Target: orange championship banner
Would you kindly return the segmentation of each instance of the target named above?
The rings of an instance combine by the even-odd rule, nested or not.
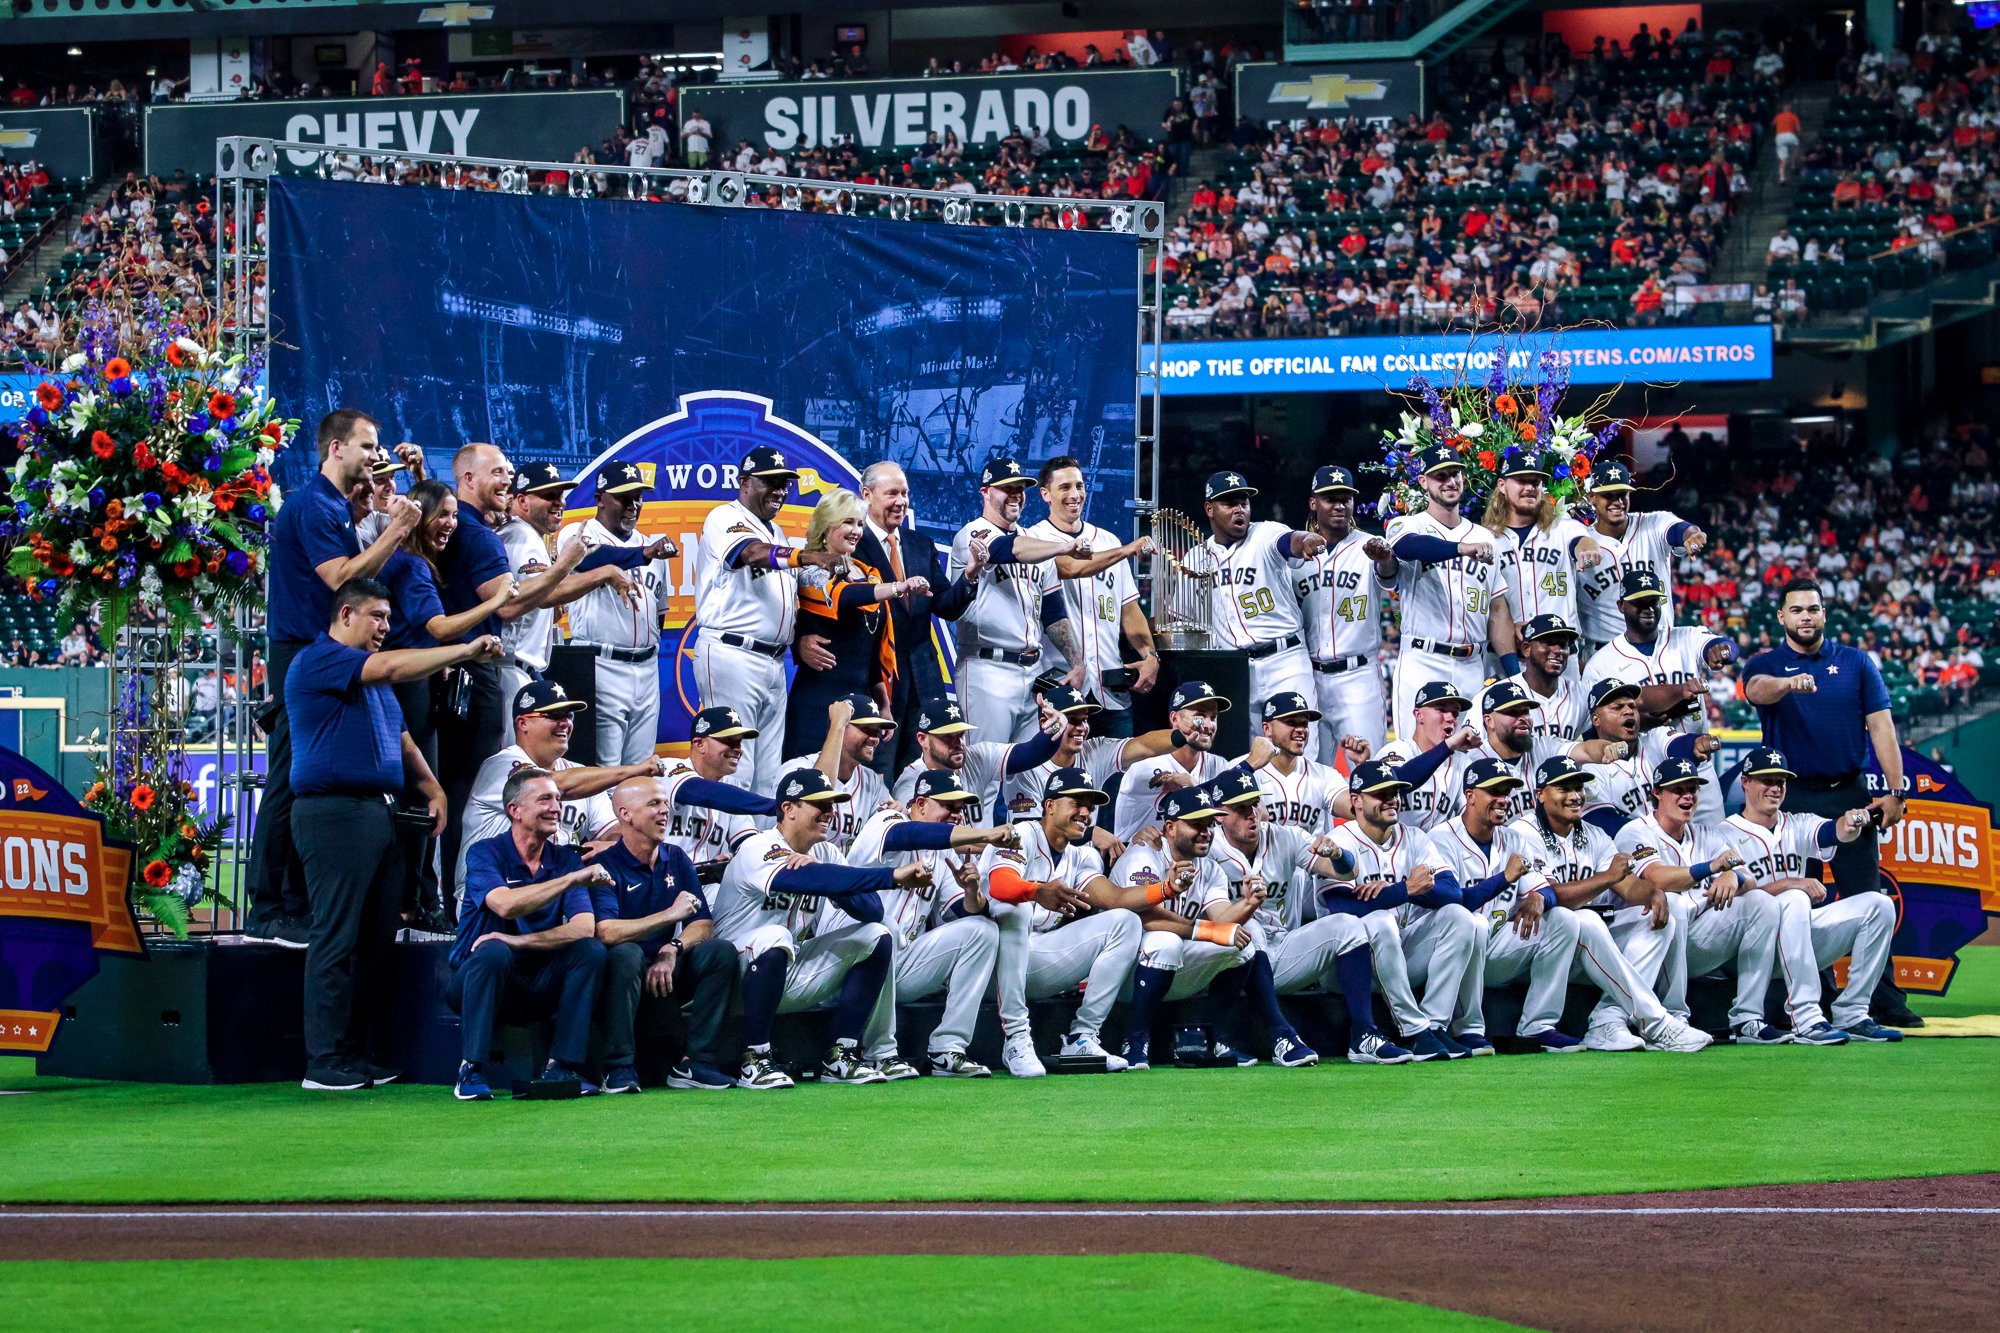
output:
[[[1991,808],[1976,799],[1952,774],[1907,746],[1902,755],[1909,789],[1901,822],[1877,833],[1883,886],[1897,901],[1898,917],[1891,962],[1895,983],[1906,990],[1927,994],[1945,993],[1955,972],[1957,951],[1984,932],[1990,917],[2000,916],[2000,830],[1995,829]],[[1881,791],[1879,775],[1870,772],[1871,789]]]

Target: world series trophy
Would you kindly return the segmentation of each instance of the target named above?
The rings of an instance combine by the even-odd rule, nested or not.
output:
[[[1212,586],[1218,569],[1203,532],[1190,517],[1176,510],[1162,508],[1152,515],[1153,561],[1151,575],[1154,600],[1155,640],[1162,651],[1202,650],[1209,646],[1212,633]]]

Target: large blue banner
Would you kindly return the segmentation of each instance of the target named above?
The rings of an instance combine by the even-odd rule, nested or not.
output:
[[[910,474],[915,520],[937,535],[953,531],[978,509],[973,478],[987,456],[1011,453],[1030,469],[1056,453],[1080,456],[1097,487],[1090,518],[1114,530],[1128,526],[1135,458],[1132,405],[1138,266],[1134,239],[1099,233],[915,224],[768,210],[517,196],[280,178],[270,184],[271,389],[288,411],[309,422],[333,406],[356,406],[380,418],[385,441],[414,440],[445,458],[467,440],[499,443],[516,462],[547,459],[578,472],[618,441],[677,412],[687,396],[723,390],[768,399],[770,414],[818,438],[856,469],[893,458]],[[650,499],[718,502],[735,497],[733,472],[706,471],[674,484],[665,473]],[[295,483],[312,465],[304,450],[281,455],[280,481]]]

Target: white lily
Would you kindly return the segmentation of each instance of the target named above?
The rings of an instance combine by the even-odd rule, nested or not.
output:
[[[82,353],[72,353],[63,360],[59,367],[59,373],[66,375],[71,375],[82,369],[87,363],[87,357]]]
[[[187,337],[180,337],[175,340],[174,345],[193,357],[198,364],[206,364],[212,354],[200,344]]]

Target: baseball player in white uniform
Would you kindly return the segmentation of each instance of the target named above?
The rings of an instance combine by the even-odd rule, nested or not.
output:
[[[1496,535],[1496,563],[1507,584],[1510,607],[1518,625],[1541,615],[1556,615],[1569,625],[1578,624],[1577,574],[1603,563],[1604,557],[1589,529],[1562,509],[1545,489],[1551,478],[1542,468],[1539,451],[1527,450],[1503,460],[1485,516],[1485,526]]]
[[[1428,501],[1425,513],[1396,517],[1384,534],[1400,565],[1397,581],[1401,603],[1401,644],[1394,675],[1392,724],[1397,737],[1407,737],[1413,729],[1416,693],[1433,681],[1449,681],[1470,700],[1486,681],[1486,657],[1489,646],[1500,656],[1500,676],[1518,673],[1514,621],[1505,604],[1506,584],[1494,564],[1494,536],[1459,513],[1466,478],[1457,453],[1440,445],[1423,452],[1421,484]]]
[[[500,611],[502,643],[511,655],[498,665],[502,700],[511,700],[523,685],[547,671],[555,638],[555,608],[608,583],[624,584],[623,575],[610,567],[582,576],[574,573],[595,545],[586,544],[552,559],[546,542],[560,524],[563,497],[574,485],[550,462],[525,464],[514,473],[507,517],[497,528],[519,594]]]
[[[1315,696],[1322,719],[1315,757],[1330,765],[1343,736],[1360,736],[1377,752],[1385,742],[1387,711],[1381,660],[1384,590],[1395,586],[1399,566],[1383,538],[1352,527],[1357,493],[1350,471],[1336,464],[1317,468],[1307,506],[1317,535],[1326,543],[1300,573],[1296,589],[1302,608],[1304,630],[1317,689]]]
[[[1205,482],[1205,512],[1212,533],[1199,551],[1214,574],[1211,590],[1211,630],[1219,642],[1249,657],[1250,699],[1261,700],[1279,692],[1316,693],[1315,678],[1303,630],[1299,580],[1309,561],[1326,547],[1326,540],[1316,532],[1295,531],[1280,523],[1250,520],[1250,501],[1257,493],[1238,472],[1226,471],[1213,474]]]
[[[913,798],[917,780],[925,771],[951,771],[975,800],[963,814],[969,824],[998,823],[1001,804],[1002,783],[1008,776],[1032,771],[1054,755],[1067,724],[1065,716],[1045,701],[1041,707],[1040,728],[1020,743],[970,739],[976,729],[957,702],[946,695],[923,700],[917,718],[919,757],[897,776],[893,789],[896,799],[906,804]]]
[[[1503,823],[1526,813],[1533,803],[1525,788],[1530,776],[1549,757],[1566,756],[1580,763],[1608,762],[1625,756],[1632,748],[1626,743],[1593,737],[1575,742],[1552,736],[1535,737],[1532,727],[1532,702],[1523,686],[1513,679],[1495,681],[1482,692],[1480,700],[1481,745],[1467,753],[1467,762],[1483,757],[1494,759],[1521,779],[1522,787],[1507,794]]]
[[[1140,831],[1153,823],[1162,787],[1202,786],[1214,780],[1229,765],[1212,751],[1220,713],[1231,706],[1207,681],[1193,680],[1179,684],[1170,698],[1169,720],[1183,743],[1166,753],[1131,765],[1126,771],[1114,809],[1113,832],[1120,841],[1129,845]]]
[[[977,570],[975,597],[956,624],[958,698],[967,720],[993,742],[1027,741],[1036,727],[1035,679],[1047,667],[1043,660],[1044,639],[1070,664],[1066,683],[1080,684],[1086,667],[1077,626],[1070,621],[1053,557],[1075,551],[1076,539],[1045,540],[1016,530],[1031,479],[1012,458],[996,457],[981,472],[982,514],[958,530],[946,569],[955,580],[973,566],[975,545],[986,552],[986,564]]]
[[[781,805],[775,826],[748,839],[727,865],[713,907],[717,933],[736,947],[744,971],[741,986],[745,1047],[736,1086],[754,1090],[788,1089],[793,1081],[771,1060],[771,1032],[776,1013],[806,1011],[834,1001],[833,1040],[819,1070],[820,1082],[848,1084],[881,1083],[918,1074],[898,1058],[887,1068],[865,1058],[862,1049],[893,1049],[895,1014],[891,972],[894,938],[883,918],[882,892],[930,886],[929,864],[918,859],[897,867],[850,867],[825,838],[833,807],[849,799],[817,770],[797,769],[783,775],[775,793]],[[820,930],[823,903],[836,901],[856,920],[837,929]]]
[[[1395,762],[1401,779],[1412,785],[1400,798],[1398,819],[1406,826],[1424,831],[1438,830],[1459,814],[1463,806],[1463,775],[1469,752],[1480,747],[1484,734],[1483,725],[1466,725],[1465,713],[1473,700],[1449,680],[1425,683],[1413,698],[1413,730],[1387,745],[1376,757]]]
[[[1026,529],[1024,535],[1054,543],[1078,542],[1077,553],[1055,558],[1068,617],[1075,628],[1082,657],[1082,678],[1074,684],[1102,708],[1098,729],[1107,736],[1131,736],[1131,693],[1149,693],[1158,678],[1159,659],[1131,567],[1131,558],[1151,553],[1154,543],[1146,536],[1121,544],[1112,532],[1087,522],[1088,487],[1080,460],[1058,455],[1045,461],[1039,472],[1040,493],[1049,510],[1048,516]],[[1049,642],[1046,669],[1070,675],[1073,666],[1059,645]],[[1128,664],[1122,659],[1121,636],[1130,640],[1139,660]]]
[[[1479,1013],[1477,993],[1483,986],[1482,941],[1485,925],[1464,908],[1456,875],[1425,833],[1402,825],[1397,818],[1401,795],[1410,788],[1391,763],[1373,759],[1356,766],[1349,780],[1355,819],[1335,829],[1329,840],[1355,864],[1353,885],[1336,884],[1326,895],[1330,904],[1358,915],[1388,917],[1396,922],[1408,985],[1425,985],[1424,999],[1419,1006],[1384,983],[1382,990],[1416,1060],[1461,1059],[1474,1051],[1449,1035],[1455,1017]],[[1377,946],[1377,973],[1381,976],[1381,946]]]
[[[1598,462],[1586,487],[1596,514],[1592,532],[1606,558],[1591,568],[1578,570],[1578,623],[1590,652],[1621,636],[1625,626],[1617,604],[1625,573],[1638,568],[1656,575],[1668,595],[1661,606],[1661,624],[1674,624],[1671,596],[1672,551],[1679,549],[1692,556],[1702,551],[1707,537],[1699,527],[1668,512],[1633,512],[1630,506],[1634,487],[1629,468],[1617,459]]]
[[[667,559],[679,551],[667,537],[645,538],[635,531],[648,485],[637,464],[613,462],[604,469],[596,481],[597,508],[594,517],[563,526],[556,539],[559,553],[581,538],[593,541],[601,558],[627,571],[626,590],[600,585],[568,605],[569,644],[594,655],[596,751],[601,761],[632,763],[651,755],[657,744],[661,686],[658,661],[661,633],[671,584]]]
[[[1537,805],[1531,813],[1509,825],[1556,896],[1556,906],[1576,910],[1577,948],[1572,978],[1589,978],[1603,995],[1593,1010],[1581,1048],[1597,1051],[1658,1050],[1686,1053],[1706,1048],[1712,1039],[1670,1014],[1656,992],[1671,955],[1685,950],[1685,913],[1672,911],[1668,895],[1632,872],[1632,856],[1617,849],[1610,836],[1584,819],[1585,789],[1590,779],[1584,768],[1565,755],[1546,760],[1536,771]],[[1538,1038],[1544,1050],[1561,1053],[1578,1045],[1575,1040],[1550,1028]]]
[[[1606,679],[1589,686],[1590,725],[1598,737],[1627,743],[1628,753],[1615,761],[1584,765],[1590,779],[1585,817],[1612,837],[1626,821],[1646,815],[1652,810],[1651,782],[1654,769],[1667,758],[1671,734],[1664,728],[1639,729],[1639,687],[1629,682]]]
[[[797,568],[805,563],[833,569],[843,558],[830,551],[803,551],[775,524],[797,470],[774,448],[758,447],[743,458],[738,471],[738,499],[715,507],[705,518],[696,563],[696,619],[701,629],[694,651],[697,686],[703,704],[733,708],[741,721],[758,734],[746,743],[746,763],[734,776],[741,786],[769,795],[775,788],[784,748],[786,685],[783,659],[793,640],[797,617]]]
[[[849,799],[833,812],[827,827],[826,839],[844,854],[849,851],[863,823],[890,803],[890,789],[870,763],[879,747],[888,743],[896,724],[882,713],[876,699],[864,693],[845,696],[847,719],[841,732],[835,768],[822,770]],[[784,770],[818,765],[820,757],[804,755],[786,758]]]
[[[1744,858],[1740,872],[1761,892],[1775,896],[1779,906],[1778,948],[1794,1043],[1835,1046],[1850,1037],[1870,1041],[1899,1041],[1902,1032],[1877,1024],[1869,1015],[1871,993],[1887,964],[1896,921],[1895,903],[1884,893],[1865,893],[1827,902],[1825,884],[1806,874],[1808,861],[1829,861],[1837,846],[1874,831],[1869,811],[1862,806],[1835,820],[1781,809],[1792,774],[1782,751],[1760,746],[1749,753],[1740,767],[1746,807],[1723,822],[1721,836]],[[1832,1006],[1832,1023],[1821,1013],[1820,969],[1851,953],[1847,981]]]
[[[1297,830],[1309,838],[1330,832],[1336,820],[1351,818],[1347,777],[1330,763],[1318,763],[1305,756],[1323,716],[1302,694],[1283,692],[1261,701],[1261,738],[1253,740],[1250,752],[1233,765],[1252,772],[1262,795],[1262,809],[1269,822]],[[1370,743],[1358,735],[1346,734],[1336,740],[1336,753],[1344,751],[1352,763],[1371,758]]]
[[[1073,686],[1058,686],[1043,697],[1064,718],[1065,730],[1054,755],[1044,763],[1006,776],[1001,784],[1006,818],[1017,821],[1039,819],[1041,792],[1058,769],[1079,768],[1099,783],[1102,774],[1122,773],[1133,764],[1165,753],[1172,748],[1172,729],[1162,728],[1134,737],[1093,737],[1091,720],[1102,715],[1100,706]],[[1109,829],[1093,826],[1090,840],[1108,867],[1126,850]]]
[[[1510,679],[1522,687],[1530,702],[1530,730],[1536,740],[1552,739],[1573,742],[1583,738],[1588,728],[1586,689],[1576,665],[1577,634],[1571,623],[1554,614],[1544,614],[1525,621],[1517,631],[1522,672]]]
[[[977,871],[977,851],[989,845],[1014,845],[1012,829],[971,827],[958,823],[964,805],[972,800],[949,772],[929,772],[920,777],[908,815],[893,807],[877,810],[862,826],[849,852],[853,864],[897,867],[921,860],[929,866],[929,883],[903,885],[883,895],[883,919],[895,938],[891,980],[895,1003],[917,1001],[944,992],[944,1014],[928,1043],[928,1060],[932,1074],[948,1077],[988,1077],[991,1069],[966,1055],[981,1004],[989,988],[998,952],[999,928],[990,915],[983,913]],[[937,910],[944,885],[956,885],[966,913],[948,921],[939,921]],[[880,1067],[896,1059],[895,1045],[887,1040],[863,1053]],[[829,903],[822,926],[849,919],[843,910]]]

